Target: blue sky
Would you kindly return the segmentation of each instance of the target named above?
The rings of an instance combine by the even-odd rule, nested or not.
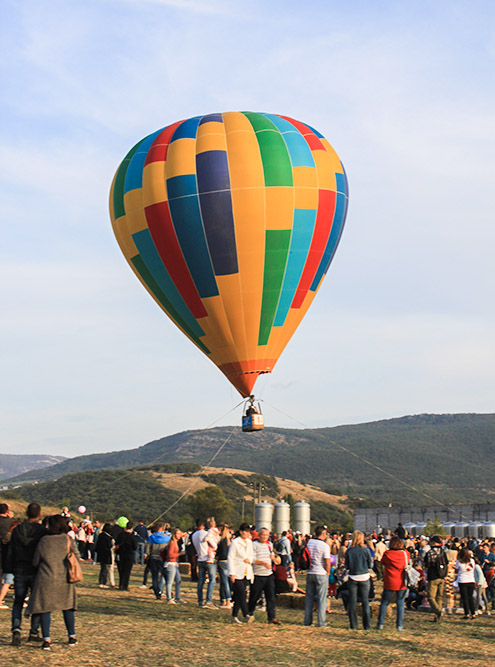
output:
[[[340,2],[263,2],[118,0],[3,0],[0,6],[2,96],[0,102],[1,215],[0,274],[1,451],[5,453],[45,453],[69,455],[134,447],[176,431],[207,427],[241,400],[218,370],[170,323],[131,273],[115,241],[108,216],[108,192],[113,174],[123,156],[141,137],[176,120],[210,112],[246,109],[284,114],[305,121],[323,133],[339,153],[349,176],[350,204],[346,228],[337,254],[314,304],[271,375],[258,380],[257,391],[265,401],[266,423],[276,426],[297,426],[289,415],[311,428],[427,412],[492,412],[495,399],[494,226],[495,136],[495,5],[492,1]],[[240,411],[220,420],[219,424],[238,423]]]

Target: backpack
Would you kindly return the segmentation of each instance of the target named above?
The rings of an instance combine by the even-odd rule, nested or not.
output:
[[[301,553],[300,558],[300,568],[301,570],[305,570],[309,569],[311,564],[311,560],[309,551],[307,547],[304,547],[304,548]]]
[[[428,569],[430,579],[444,579],[448,572],[448,561],[446,555],[443,550],[439,553],[432,549],[426,554],[425,559],[426,565]]]

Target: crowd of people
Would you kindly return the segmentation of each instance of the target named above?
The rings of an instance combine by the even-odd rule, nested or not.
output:
[[[196,585],[196,602],[200,608],[214,610],[229,609],[233,624],[253,623],[257,609],[265,610],[268,623],[277,625],[277,594],[288,593],[305,596],[303,625],[312,626],[316,604],[316,626],[326,627],[332,599],[340,599],[349,619],[349,628],[358,630],[360,616],[364,630],[371,629],[370,601],[375,598],[375,583],[381,580],[383,587],[378,612],[376,630],[384,629],[389,603],[396,602],[396,631],[404,631],[404,610],[428,610],[437,624],[447,614],[456,612],[456,594],[460,599],[465,620],[473,621],[480,614],[495,610],[495,539],[409,536],[400,523],[394,532],[368,535],[356,530],[352,535],[328,530],[326,526],[317,526],[311,536],[288,530],[279,535],[242,523],[236,531],[224,523],[217,526],[214,518],[198,519],[194,528],[185,532],[160,521],[148,528],[142,520],[135,525],[123,516],[112,522],[91,521],[89,517],[78,523],[72,520],[67,507],[60,514],[43,517],[39,503],[28,504],[25,521],[14,518],[7,504],[0,503],[1,580],[0,591],[0,609],[10,609],[5,601],[9,588],[14,588],[11,618],[12,644],[20,647],[23,610],[30,619],[29,641],[39,641],[43,650],[51,650],[50,621],[52,612],[62,611],[70,647],[77,643],[75,629],[76,587],[68,578],[68,553],[99,566],[98,584],[102,589],[115,587],[115,567],[119,574],[118,590],[128,591],[132,567],[138,563],[144,565],[141,588],[148,589],[148,578],[156,603],[186,604],[181,592],[181,563],[189,563],[185,568]],[[305,574],[305,590],[300,589],[297,578]],[[218,603],[213,599],[218,588]]]

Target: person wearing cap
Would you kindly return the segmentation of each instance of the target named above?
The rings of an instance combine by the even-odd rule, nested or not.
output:
[[[443,542],[441,536],[433,536],[430,541],[430,550],[426,552],[424,559],[424,563],[427,569],[427,577],[428,581],[427,588],[427,595],[429,604],[435,615],[435,621],[439,623],[443,614],[442,604],[445,580],[448,572],[448,560],[443,547]]]
[[[229,548],[227,562],[233,597],[232,617],[231,622],[235,624],[239,624],[238,614],[240,610],[248,624],[254,621],[254,616],[250,615],[247,600],[247,587],[249,583],[253,584],[254,580],[253,568],[252,565],[254,558],[250,526],[246,523],[242,523],[239,527],[238,531],[239,535],[231,543]]]

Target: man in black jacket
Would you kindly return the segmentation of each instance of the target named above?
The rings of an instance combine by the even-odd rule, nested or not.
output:
[[[128,522],[126,527],[117,537],[115,546],[117,557],[117,563],[119,574],[119,590],[129,591],[129,581],[132,568],[135,558],[135,554],[137,547],[137,539],[133,533],[133,522]]]
[[[15,528],[12,532],[7,558],[7,569],[14,574],[14,602],[12,610],[12,645],[21,646],[21,627],[23,607],[28,591],[32,589],[36,575],[36,570],[32,563],[36,547],[39,541],[46,533],[45,527],[41,525],[41,506],[37,503],[30,503],[26,509],[27,519]],[[33,615],[31,619],[31,627],[28,640],[37,641],[39,632],[39,616]]]

